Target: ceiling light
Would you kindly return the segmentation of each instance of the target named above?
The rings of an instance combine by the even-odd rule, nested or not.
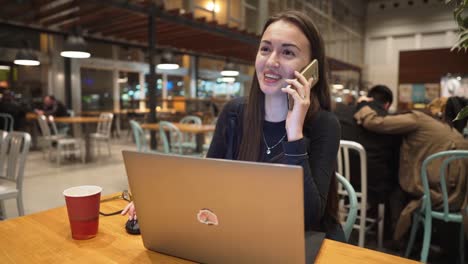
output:
[[[174,70],[179,68],[179,66],[175,61],[171,52],[167,51],[166,51],[161,54],[161,60],[159,64],[157,65],[157,69],[166,70]]]
[[[339,90],[343,89],[345,87],[341,84],[333,84],[333,88]]]
[[[88,52],[86,43],[84,39],[80,36],[74,35],[70,35],[67,39],[64,45],[63,51],[60,54],[61,56],[71,58],[88,58],[92,55]]]
[[[233,83],[235,82],[235,78],[233,77],[224,77],[220,78],[220,81],[226,83]]]
[[[239,75],[239,71],[236,66],[232,63],[231,62],[227,62],[225,66],[221,72],[221,75],[226,76],[231,76],[229,77],[237,76]]]
[[[124,77],[122,78],[118,78],[118,83],[127,83],[128,81],[128,77]]]
[[[36,66],[40,65],[40,63],[38,59],[36,54],[31,50],[21,50],[17,52],[14,62],[14,64],[28,66]]]
[[[215,11],[213,12],[218,13],[220,11],[220,7],[219,4],[215,4],[214,2],[208,2],[206,8],[209,11]]]
[[[10,70],[10,66],[2,65],[0,65],[0,70]]]

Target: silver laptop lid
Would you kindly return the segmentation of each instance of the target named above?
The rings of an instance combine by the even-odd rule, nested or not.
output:
[[[305,263],[304,215],[303,198],[303,172],[301,167],[284,165],[199,158],[123,151],[123,155],[131,190],[133,195],[143,241],[146,248],[162,253],[203,263]]]

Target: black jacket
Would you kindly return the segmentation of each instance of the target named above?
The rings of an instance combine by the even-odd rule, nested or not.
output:
[[[50,106],[44,106],[43,110],[45,115],[51,115],[55,117],[64,117],[69,115],[66,107],[63,103],[57,100]]]
[[[304,171],[304,203],[305,227],[306,231],[313,230],[327,232],[328,237],[339,240],[345,240],[340,225],[330,216],[325,212],[330,180],[334,175],[337,151],[339,146],[340,134],[340,127],[338,121],[332,113],[325,111],[320,111],[316,115],[313,121],[309,124],[304,124],[304,132],[305,138],[294,142],[282,142],[283,152],[289,154],[301,154],[308,153],[308,155],[300,156],[284,156],[274,162],[302,166]],[[237,98],[227,103],[223,109],[218,119],[216,129],[208,152],[207,157],[212,158],[237,159],[239,146],[242,139],[243,119],[243,112],[246,102],[245,98]]]
[[[468,120],[467,118],[461,119],[463,120],[452,121],[462,109],[466,106],[468,106],[468,98],[460,97],[450,97],[447,101],[445,110],[444,115],[444,119],[459,132],[463,135],[463,131],[467,124]]]
[[[23,130],[26,122],[26,112],[24,108],[19,104],[15,102],[5,101],[7,102],[4,101],[0,102],[0,113],[4,113],[9,114],[13,117],[14,123],[14,130]],[[8,130],[8,128],[3,126],[5,125],[4,124],[3,119],[0,119],[0,130]]]
[[[360,143],[366,151],[367,157],[367,185],[369,197],[368,201],[373,202],[383,202],[398,185],[399,153],[401,142],[401,136],[375,133],[365,129],[357,123],[353,116],[358,108],[354,106],[349,106],[342,104],[337,104],[335,113],[339,120],[342,129],[341,139],[353,141]],[[356,190],[361,190],[359,155],[350,151],[350,165],[351,181]],[[376,104],[369,105],[380,115],[387,115],[386,111],[380,106]]]

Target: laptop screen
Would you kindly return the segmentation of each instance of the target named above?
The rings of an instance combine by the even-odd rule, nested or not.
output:
[[[159,154],[152,154],[123,151],[124,160],[131,190],[133,195],[143,241],[147,249],[198,262],[211,263],[215,262],[230,263],[261,262],[290,263],[305,263],[305,257],[303,190],[303,172],[301,167],[297,166],[199,158]]]

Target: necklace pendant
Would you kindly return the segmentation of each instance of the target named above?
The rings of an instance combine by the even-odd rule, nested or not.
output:
[[[266,155],[267,153],[269,155],[271,152],[272,151],[268,148],[266,151]]]

